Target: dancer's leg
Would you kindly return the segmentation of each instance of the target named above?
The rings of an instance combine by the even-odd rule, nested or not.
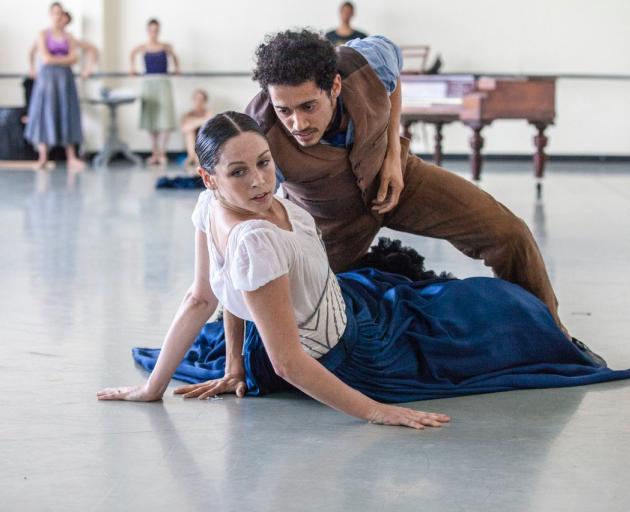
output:
[[[70,144],[71,145],[66,146],[66,150],[67,162],[68,168],[77,171],[84,170],[86,166],[85,162],[84,162],[77,156],[74,145]]]

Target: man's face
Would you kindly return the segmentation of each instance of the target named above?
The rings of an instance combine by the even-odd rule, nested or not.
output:
[[[340,16],[342,23],[349,25],[352,18],[354,14],[354,11],[352,7],[345,5],[340,9]]]
[[[308,81],[298,85],[268,85],[269,96],[278,118],[301,146],[313,146],[319,142],[332,120],[337,99],[341,90],[341,77],[336,75],[331,91],[325,91],[319,88],[314,81]]]

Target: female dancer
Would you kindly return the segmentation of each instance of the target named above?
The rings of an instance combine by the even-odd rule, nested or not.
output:
[[[174,52],[172,45],[159,41],[160,24],[158,20],[152,19],[147,22],[148,41],[134,48],[131,53],[131,74],[136,76],[136,58],[138,54],[142,54],[144,60],[146,73],[143,83],[141,96],[142,100],[141,109],[140,128],[149,132],[152,140],[152,153],[146,162],[151,165],[166,164],[166,148],[169,134],[175,127],[175,115],[172,88],[168,75],[168,56],[172,58],[175,74],[179,74],[179,61]]]
[[[74,39],[77,49],[79,49],[83,52],[85,60],[84,65],[80,73],[81,78],[85,79],[89,78],[92,74],[94,66],[96,66],[99,60],[99,52],[96,46],[85,40]],[[37,75],[36,63],[36,59],[38,51],[38,41],[36,40],[31,48],[29,52],[29,77],[35,79]],[[69,11],[63,11],[62,20],[62,30],[65,32],[67,28],[71,23],[73,18]]]
[[[39,34],[38,49],[42,64],[35,82],[28,111],[28,119],[25,132],[25,138],[38,148],[38,159],[35,169],[42,169],[50,166],[48,162],[48,149],[52,146],[65,146],[68,168],[75,170],[85,169],[85,163],[76,156],[75,145],[82,143],[82,133],[79,100],[71,66],[77,61],[76,42],[72,36],[64,32],[65,23],[63,10],[60,4],[56,2],[50,6],[51,27]]]
[[[208,104],[208,95],[206,91],[202,89],[197,89],[193,92],[192,101],[192,109],[182,116],[180,126],[184,136],[186,151],[186,159],[184,164],[187,169],[191,167],[195,169],[200,165],[195,150],[195,142],[197,134],[202,125],[210,118],[212,114]]]
[[[630,371],[612,372],[583,345],[569,341],[557,326],[545,305],[530,293],[513,284],[494,278],[453,279],[445,277],[414,282],[398,275],[366,269],[333,276],[314,220],[307,212],[286,199],[274,196],[275,166],[268,145],[257,124],[245,114],[228,112],[215,116],[203,126],[196,141],[201,176],[208,189],[201,194],[192,219],[197,228],[195,279],[172,323],[161,350],[134,349],[135,359],[152,372],[146,383],[135,387],[108,388],[96,393],[100,400],[152,401],[161,399],[172,376],[195,383],[177,389],[175,393],[202,399],[221,393],[260,394],[293,386],[333,408],[370,422],[416,428],[438,427],[449,421],[448,416],[390,405],[382,402],[398,402],[518,388],[575,385],[630,377]],[[224,306],[224,321],[208,324],[191,348],[201,328],[221,301]]]

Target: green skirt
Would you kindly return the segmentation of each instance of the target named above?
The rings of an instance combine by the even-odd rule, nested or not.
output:
[[[142,84],[140,128],[149,132],[174,130],[175,126],[175,116],[173,96],[171,84],[168,77],[154,77],[156,78],[145,79]]]

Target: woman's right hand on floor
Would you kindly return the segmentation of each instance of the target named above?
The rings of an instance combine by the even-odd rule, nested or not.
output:
[[[244,372],[232,373],[228,372],[220,379],[206,381],[202,383],[182,386],[174,390],[174,394],[178,394],[183,395],[183,398],[191,398],[206,399],[220,394],[233,393],[239,398],[244,396],[247,390]]]
[[[404,426],[422,430],[426,427],[440,427],[450,421],[449,417],[443,414],[426,412],[402,407],[384,404],[378,404],[368,420],[371,423],[386,425],[393,425]]]
[[[97,392],[97,400],[108,400],[131,401],[147,402],[160,400],[163,395],[157,395],[149,390],[147,384],[142,385],[127,387],[106,388]]]

